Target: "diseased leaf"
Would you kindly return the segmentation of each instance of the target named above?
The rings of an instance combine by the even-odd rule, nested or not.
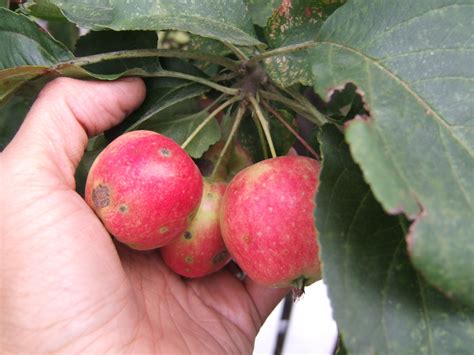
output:
[[[340,330],[344,344],[349,354],[441,354],[470,354],[474,346],[474,309],[448,298],[426,282],[410,263],[405,240],[407,222],[404,217],[387,215],[374,197],[359,168],[352,158],[343,136],[334,127],[325,125],[320,136],[323,161],[316,203],[315,218],[319,236],[324,280],[327,285],[334,316]]]
[[[152,30],[156,31],[172,29],[186,31],[203,36],[222,40],[241,45],[249,46],[262,44],[255,37],[254,31],[243,0],[209,0],[196,2],[188,0],[184,1],[164,0],[159,2],[143,0],[138,0],[131,3],[119,0],[50,0],[59,7],[70,21],[84,27],[98,30],[107,28],[120,31],[127,30]]]
[[[474,306],[474,245],[473,241],[474,215],[474,86],[474,38],[472,34],[474,4],[473,0],[429,0],[417,2],[405,0],[395,2],[354,0],[336,11],[325,23],[318,36],[318,45],[311,51],[315,89],[322,96],[330,95],[334,90],[348,82],[354,83],[364,98],[371,117],[361,117],[346,124],[346,135],[354,158],[360,165],[376,197],[387,211],[393,214],[403,212],[408,218],[416,220],[407,235],[408,249],[413,262],[429,281],[450,296]]]
[[[281,4],[283,0],[246,0],[249,12],[253,23],[262,27],[265,27],[267,21],[271,16],[274,10],[278,8]]]
[[[265,30],[265,35],[271,48],[277,48],[296,44],[315,39],[317,33],[324,21],[332,11],[343,3],[346,0],[340,0],[332,1],[327,5],[327,1],[321,0],[283,0],[280,7],[276,10],[268,21]],[[295,52],[269,58],[264,61],[266,70],[272,79],[280,85],[286,87],[298,83],[309,85],[312,83],[311,71],[311,60],[309,59],[307,50]]]

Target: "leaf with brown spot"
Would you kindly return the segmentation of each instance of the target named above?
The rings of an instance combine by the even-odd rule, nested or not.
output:
[[[296,0],[292,1],[283,1],[280,7],[275,10],[265,26],[265,35],[271,48],[276,48],[296,44],[315,39],[317,33],[321,27],[325,19],[339,6],[344,2],[343,0],[328,4],[324,1],[304,0]],[[273,57],[265,60],[265,67],[268,74],[275,82],[284,87],[290,86],[297,83],[308,85],[312,84],[311,69],[311,63],[307,50],[301,51]]]

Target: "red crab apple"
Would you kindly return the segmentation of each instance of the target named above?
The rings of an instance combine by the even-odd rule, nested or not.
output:
[[[303,156],[285,156],[262,161],[243,170],[234,177],[227,187],[221,206],[220,223],[224,241],[228,250],[233,258],[249,278],[260,284],[272,287],[295,287],[300,289],[320,279],[320,266],[318,251],[317,233],[313,214],[320,166],[318,161]]]
[[[222,197],[226,188],[226,184],[222,182],[213,182],[211,183],[204,181],[204,187],[202,199],[197,213],[190,225],[186,230],[178,239],[160,249],[163,260],[168,267],[178,274],[190,278],[201,277],[217,271],[223,267],[230,259],[229,254],[222,239],[219,223],[219,214]]]
[[[115,140],[101,152],[92,165],[87,178],[85,196],[87,202],[94,210],[110,233],[120,241],[135,249],[144,250],[157,248],[169,243],[183,232],[191,221],[199,205],[203,189],[202,177],[196,165],[186,152],[170,138],[151,131],[134,131],[124,134]]]

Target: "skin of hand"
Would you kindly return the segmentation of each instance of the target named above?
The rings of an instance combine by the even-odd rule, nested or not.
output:
[[[43,89],[15,137],[0,155],[0,231],[1,243],[0,276],[0,353],[147,353],[209,353],[251,353],[256,335],[262,323],[288,290],[264,288],[247,279],[241,282],[226,269],[202,279],[184,280],[167,269],[157,251],[137,252],[115,243],[93,212],[75,191],[74,172],[83,154],[88,138],[116,125],[141,104],[146,93],[142,80],[129,78],[113,82],[97,82],[60,78],[51,82]]]

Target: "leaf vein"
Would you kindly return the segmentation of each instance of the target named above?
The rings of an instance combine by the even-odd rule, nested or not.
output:
[[[377,61],[376,59],[372,58],[356,49],[343,44],[334,42],[325,41],[319,43],[341,48],[348,51],[356,54],[363,58],[364,61],[368,61],[397,82],[409,93],[412,95],[427,112],[431,112],[433,117],[437,119],[446,129],[450,134],[458,143],[469,155],[470,157],[474,158],[474,157],[466,145],[461,141],[459,139],[449,128],[450,127],[449,123],[444,120],[439,113],[435,110],[420,96],[404,81],[394,73]]]
[[[421,14],[414,16],[403,21],[381,33],[380,35],[373,38],[370,42],[366,44],[362,47],[361,48],[365,49],[369,48],[372,44],[380,39],[402,27],[410,23],[411,22],[423,17],[431,13],[436,11],[445,10],[446,8],[455,7],[465,7],[463,6],[469,7],[474,6],[471,4],[451,4],[443,6],[437,8],[433,8]]]

